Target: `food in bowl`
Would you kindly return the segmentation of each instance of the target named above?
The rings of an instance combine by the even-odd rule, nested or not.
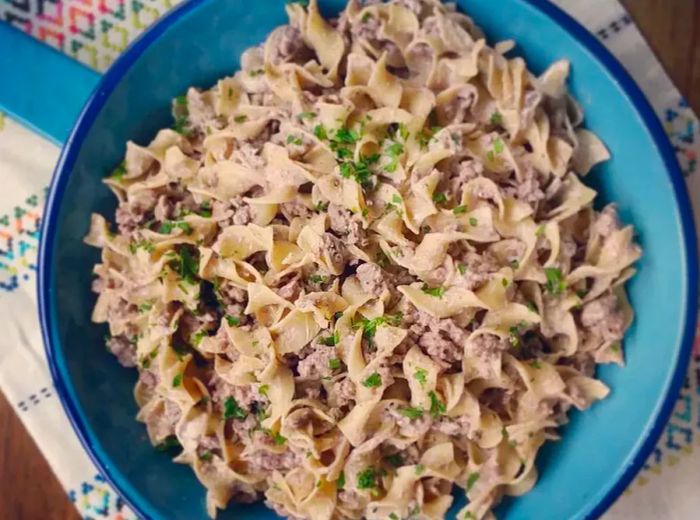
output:
[[[581,127],[582,113],[565,91],[569,65],[560,61],[536,78],[521,59],[508,57],[512,41],[489,46],[469,17],[436,0],[350,1],[340,17],[326,21],[314,2],[287,4],[290,22],[241,56],[242,69],[206,91],[193,88],[173,102],[174,128],[161,130],[147,147],[128,142],[125,160],[106,181],[119,200],[114,234],[104,216],[94,215],[87,243],[102,248],[102,262],[96,266],[94,322],[110,324],[107,346],[123,365],[139,369],[135,397],[152,443],[180,450],[174,461],[190,465],[206,489],[209,515],[230,503],[263,500],[280,515],[292,518],[443,518],[452,504],[454,484],[464,489],[469,501],[458,518],[487,518],[502,496],[526,493],[536,482],[535,456],[545,441],[555,439],[572,406],[583,410],[610,391],[594,377],[596,363],[623,363],[621,340],[633,317],[623,287],[641,253],[633,240],[633,228],[621,226],[614,204],[596,212],[591,206],[597,193],[580,180],[609,154],[597,136]]]

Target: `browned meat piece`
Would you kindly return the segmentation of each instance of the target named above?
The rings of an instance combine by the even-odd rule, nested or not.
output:
[[[385,280],[387,277],[380,267],[375,264],[363,263],[357,268],[356,275],[364,291],[377,297],[382,295],[388,288]]]
[[[136,346],[124,336],[120,335],[121,336],[111,337],[106,343],[108,350],[117,357],[118,362],[125,367],[132,367],[136,366]]]
[[[328,213],[330,220],[330,227],[336,234],[346,237],[349,244],[356,245],[360,247],[366,245],[367,242],[366,233],[358,216],[354,215],[348,210],[340,206],[330,203],[328,209]]]
[[[469,290],[475,290],[479,288],[490,280],[493,273],[499,270],[499,266],[496,259],[489,253],[480,254],[473,252],[467,252],[458,263],[459,271],[454,283],[455,285],[464,287]]]
[[[623,338],[625,327],[625,319],[621,309],[619,307],[617,299],[613,294],[608,294],[585,304],[581,313],[581,322],[583,326],[587,328],[594,334],[605,340],[609,341],[619,340]]]
[[[593,228],[596,233],[603,237],[607,237],[621,228],[616,206],[615,204],[608,204],[598,215],[593,225]]]

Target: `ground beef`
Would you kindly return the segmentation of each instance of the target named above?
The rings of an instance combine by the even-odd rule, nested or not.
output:
[[[449,171],[449,175],[446,182],[447,186],[446,190],[450,195],[453,200],[459,200],[461,196],[463,186],[469,181],[482,175],[483,173],[483,165],[470,159],[466,159],[454,164]]]
[[[509,349],[510,345],[508,340],[492,334],[481,334],[469,340],[468,345],[468,351],[472,354],[486,360],[491,359],[497,355]]]
[[[419,345],[424,352],[440,365],[447,366],[462,360],[464,353],[464,346],[468,333],[451,318],[440,319],[417,309],[407,301],[403,301],[401,306],[404,324],[409,326],[409,339]]]
[[[386,281],[386,276],[380,267],[375,264],[364,263],[357,267],[356,275],[362,287],[363,291],[377,297],[382,295],[388,288]]]
[[[290,222],[294,217],[309,218],[313,213],[303,202],[296,200],[291,202],[282,203],[280,207],[282,213]]]
[[[123,335],[112,337],[107,340],[106,345],[109,351],[116,356],[119,363],[125,367],[132,367],[136,366],[136,347],[130,340]]]
[[[238,406],[249,412],[259,409],[265,409],[268,403],[267,398],[260,394],[257,386],[253,384],[237,385],[231,385],[215,374],[211,379],[208,385],[209,392],[213,403],[221,406],[222,412],[224,404],[229,398],[233,398]]]
[[[297,370],[300,377],[313,378],[329,377],[333,371],[329,365],[330,359],[337,359],[338,354],[335,348],[319,344],[314,344],[314,349],[312,353],[300,361],[297,366]]]
[[[616,206],[615,204],[609,204],[598,214],[593,226],[594,231],[600,236],[605,238],[621,228]]]
[[[154,191],[148,190],[140,190],[131,195],[127,201],[120,204],[116,211],[116,220],[121,234],[129,236],[140,226],[147,220],[149,215],[153,210],[157,202],[157,197]]]
[[[227,202],[219,201],[213,201],[212,206],[212,217],[217,221],[222,228],[231,225],[246,225],[252,222],[255,216],[253,208],[239,196],[235,196]]]
[[[454,418],[443,416],[438,419],[433,423],[431,428],[434,430],[449,436],[468,436],[470,429],[470,425],[469,418],[465,415]]]
[[[440,110],[441,119],[446,125],[463,123],[469,119],[469,112],[476,99],[476,88],[473,91],[455,96],[451,101],[443,105]]]
[[[139,374],[139,381],[144,384],[148,388],[153,389],[157,385],[159,381],[159,377],[156,373],[149,370],[141,370]]]
[[[479,288],[490,280],[492,276],[499,268],[497,260],[493,255],[488,252],[481,254],[473,252],[466,252],[458,262],[460,266],[453,285],[464,287],[469,290],[475,290]]]
[[[249,463],[249,471],[252,473],[261,472],[282,471],[289,470],[302,463],[301,457],[295,452],[289,449],[279,453],[261,449],[245,456],[245,460]]]
[[[297,28],[287,25],[282,30],[277,45],[273,50],[271,60],[275,65],[286,62],[296,61],[304,52],[306,48],[300,32]]]
[[[352,406],[355,400],[355,384],[347,377],[339,381],[334,382],[330,394],[335,398],[335,404],[337,407]]]
[[[302,286],[298,278],[294,278],[278,288],[274,289],[277,294],[281,297],[287,300],[292,302],[296,301],[300,294],[302,290]]]
[[[348,210],[341,206],[330,203],[328,209],[328,213],[330,220],[330,228],[337,234],[346,237],[348,243],[361,247],[367,244],[366,233],[359,218]]]
[[[389,407],[384,412],[384,418],[395,422],[398,427],[401,434],[407,437],[420,437],[426,434],[431,427],[432,421],[430,414],[424,413],[418,419],[412,419],[405,416],[400,408],[396,407]]]
[[[157,408],[151,411],[144,419],[148,432],[150,438],[158,443],[167,437],[175,434],[175,427],[181,416],[181,410],[177,404],[168,400],[164,400],[162,409]]]
[[[322,237],[322,247],[328,254],[329,260],[335,270],[339,272],[342,271],[345,265],[345,261],[347,256],[347,250],[342,240],[339,239],[330,233],[324,233]]]
[[[515,194],[518,199],[530,204],[534,204],[544,199],[545,195],[540,186],[539,182],[534,175],[527,178],[522,182],[517,185]]]
[[[594,334],[608,341],[613,341],[622,339],[625,328],[625,320],[624,315],[618,304],[617,298],[612,294],[608,294],[585,304],[581,312],[581,323]]]
[[[421,13],[424,5],[422,0],[397,0],[396,4],[400,5],[411,11],[419,17]]]

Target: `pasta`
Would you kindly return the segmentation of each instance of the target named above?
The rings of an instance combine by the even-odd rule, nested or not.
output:
[[[212,517],[229,503],[263,500],[281,516],[299,519],[441,519],[452,505],[452,487],[461,487],[469,498],[458,519],[489,519],[502,496],[525,494],[536,482],[535,456],[545,441],[555,439],[572,406],[583,410],[610,392],[595,376],[596,363],[623,363],[621,340],[633,316],[623,288],[641,254],[631,227],[620,224],[614,204],[596,212],[592,206],[596,194],[581,178],[610,154],[594,133],[581,128],[582,114],[565,89],[570,64],[559,61],[538,78],[529,72],[523,59],[509,57],[512,41],[489,46],[470,18],[438,0],[350,1],[338,19],[324,20],[315,1],[286,4],[290,24],[274,30],[264,44],[244,52],[240,70],[207,90],[192,88],[173,101],[174,128],[161,130],[147,147],[128,142],[124,161],[105,182],[117,197],[116,233],[104,216],[93,215],[86,242],[103,250],[93,287],[98,296],[92,320],[109,325],[107,345],[123,365],[139,368],[134,395],[153,445],[179,450],[174,462],[190,465],[207,491],[207,509]]]

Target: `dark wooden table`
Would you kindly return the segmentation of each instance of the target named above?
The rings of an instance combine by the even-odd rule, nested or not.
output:
[[[0,519],[29,520],[71,520],[79,518],[61,486],[52,473],[49,467],[3,396],[0,393],[0,480],[3,484],[3,491],[0,500]],[[630,12],[675,83],[687,98],[696,112],[700,114],[700,3],[695,0],[621,0]]]

